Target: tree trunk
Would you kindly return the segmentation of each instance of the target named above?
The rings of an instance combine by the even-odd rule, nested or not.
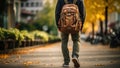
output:
[[[106,6],[105,9],[105,35],[107,35],[107,31],[108,25],[107,27],[108,23],[108,6]]]
[[[92,23],[92,39],[94,39],[95,30],[94,29],[94,23]]]
[[[9,0],[8,3],[8,28],[14,27],[15,25],[15,18],[14,5],[14,0]]]
[[[106,4],[105,11],[105,35],[107,35],[107,31],[108,25],[107,27],[108,23],[108,5],[107,6]],[[108,0],[106,0],[106,3],[108,4]]]
[[[100,18],[99,22],[100,20],[100,35],[103,39],[103,22]]]

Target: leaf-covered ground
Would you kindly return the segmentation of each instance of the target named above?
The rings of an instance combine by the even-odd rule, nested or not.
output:
[[[19,68],[17,67],[22,68],[63,68],[61,67],[63,63],[63,57],[61,51],[61,43],[55,43],[53,44],[46,44],[46,46],[40,46],[32,47],[21,49],[16,49],[15,51],[8,54],[0,54],[0,68]],[[79,61],[80,59],[81,68],[120,68],[120,48],[116,48],[110,49],[108,45],[104,45],[104,46],[100,44],[96,45],[92,45],[83,41],[82,40],[82,44],[80,48],[80,54]],[[72,49],[72,42],[70,41],[68,45],[69,47],[70,55],[71,57]],[[68,68],[74,68],[72,62],[70,62],[70,67]]]

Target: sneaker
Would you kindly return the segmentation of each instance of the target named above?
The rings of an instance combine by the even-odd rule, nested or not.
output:
[[[72,61],[74,64],[75,68],[79,68],[80,66],[78,59],[79,58],[73,57]]]
[[[63,66],[64,67],[69,67],[69,64],[64,63]]]

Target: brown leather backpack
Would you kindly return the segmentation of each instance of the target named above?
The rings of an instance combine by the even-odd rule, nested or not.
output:
[[[58,24],[58,26],[61,32],[68,33],[73,33],[71,34],[79,32],[81,28],[81,23],[82,25],[81,20],[79,17],[79,10],[77,5],[75,4],[77,0],[74,0],[72,4],[69,4],[67,0],[64,0],[66,4],[63,6],[60,17]]]

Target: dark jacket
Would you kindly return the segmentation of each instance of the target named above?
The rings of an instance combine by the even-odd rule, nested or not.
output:
[[[65,3],[64,0],[58,0],[55,11],[56,24],[58,27],[58,21],[60,17],[60,15],[62,8]],[[79,9],[80,15],[80,17],[82,21],[82,28],[84,23],[85,18],[85,14],[86,16],[85,12],[83,0],[77,0],[76,4],[77,4]],[[68,0],[69,3],[73,3],[73,0]]]

